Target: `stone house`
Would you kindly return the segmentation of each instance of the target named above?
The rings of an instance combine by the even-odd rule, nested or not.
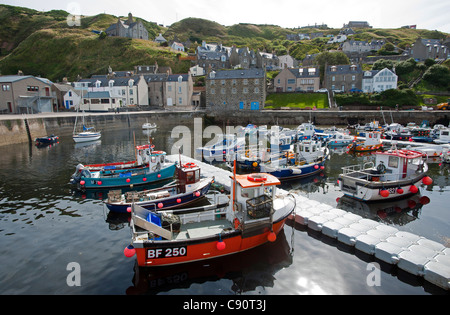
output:
[[[108,36],[115,36],[133,38],[138,39],[142,39],[149,40],[148,32],[142,22],[138,21],[134,22],[131,12],[130,14],[129,12],[127,21],[123,21],[119,18],[117,22],[109,26],[105,31]]]
[[[296,59],[289,55],[278,56],[279,65],[279,69],[293,68],[298,66],[298,62]]]
[[[308,68],[295,68],[283,69],[274,79],[274,88],[276,92],[313,92],[319,89],[320,83],[320,78],[319,69],[315,67]]]
[[[205,82],[206,88],[206,108],[217,111],[257,110],[263,109],[265,105],[266,91],[266,75],[264,69],[254,68],[252,69],[240,69],[232,70],[212,71],[207,74]]]
[[[450,54],[449,50],[450,46],[448,43],[445,43],[440,40],[436,39],[426,39],[418,38],[414,44],[411,50],[411,54],[414,59],[421,61],[428,59],[448,59]]]
[[[397,87],[398,76],[392,71],[390,69],[384,68],[385,69],[379,70],[364,71],[362,82],[362,90],[364,93],[379,92],[390,89],[396,89]]]
[[[226,69],[230,68],[230,57],[231,47],[226,47],[220,44],[214,45],[216,44],[207,44],[204,40],[201,46],[197,47],[196,59],[196,64],[205,69],[209,69],[210,68],[214,70],[217,69]]]
[[[53,105],[56,100],[56,98],[51,90],[52,82],[47,79],[36,77],[29,75],[6,75],[0,77],[0,113],[30,113],[53,112]]]
[[[144,75],[145,80],[148,86],[148,90],[149,106],[155,106],[164,107],[166,104],[166,98],[164,97],[165,93],[165,87],[167,79],[170,74],[164,73],[159,73],[157,74],[152,74]]]
[[[233,67],[237,67],[245,69],[256,68],[262,68],[262,57],[259,53],[249,49],[248,47],[240,48],[236,48],[234,45],[231,50],[230,57],[229,56],[230,61],[230,65],[233,69]]]
[[[329,90],[346,92],[352,89],[362,89],[362,77],[363,73],[360,65],[351,64],[353,65],[338,65],[326,66],[324,76],[324,82],[323,86]]]

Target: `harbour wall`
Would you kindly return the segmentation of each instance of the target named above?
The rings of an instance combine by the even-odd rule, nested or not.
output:
[[[214,125],[244,126],[250,123],[258,125],[288,125],[295,126],[305,122],[311,121],[319,126],[345,126],[357,124],[363,124],[376,120],[382,124],[395,122],[405,125],[410,122],[420,123],[426,119],[431,125],[438,124],[449,125],[450,111],[348,111],[326,110],[266,110],[262,111],[246,111],[219,113],[199,111],[162,111],[115,113],[86,113],[84,117],[86,126],[93,126],[98,130],[105,131],[120,128],[139,128],[147,121],[156,123],[160,125],[167,124],[184,125],[192,125],[194,118],[203,118],[203,126]],[[64,112],[66,113],[56,113],[25,115],[0,115],[0,146],[32,141],[36,138],[53,134],[61,136],[67,136],[72,134],[75,122],[81,127],[82,114]]]

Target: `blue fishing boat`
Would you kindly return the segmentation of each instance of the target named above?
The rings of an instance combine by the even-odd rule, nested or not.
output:
[[[170,184],[159,188],[139,191],[130,191],[122,194],[121,190],[111,190],[108,194],[108,199],[104,201],[107,207],[110,211],[123,213],[130,212],[133,202],[138,205],[146,209],[155,211],[160,210],[176,209],[181,208],[198,201],[204,198],[208,192],[214,180],[212,177],[208,178],[200,178],[200,169],[195,163],[187,163],[177,167],[177,182],[174,184]]]
[[[54,135],[55,134],[50,134],[52,135],[41,137],[39,137],[35,139],[35,142],[37,146],[42,145],[47,145],[49,144],[58,142],[59,137]]]
[[[287,180],[305,177],[321,172],[324,168],[325,161],[328,157],[329,151],[326,147],[322,146],[322,143],[314,140],[304,140],[306,141],[299,142],[294,145],[294,151],[289,151],[285,153],[284,157],[274,160],[272,160],[268,163],[260,163],[260,172],[268,173],[276,177],[280,180]]]
[[[162,151],[152,151],[147,168],[139,169],[103,170],[92,172],[81,164],[77,165],[76,170],[71,179],[71,183],[76,184],[79,190],[94,189],[99,189],[125,187],[150,184],[161,181],[168,180],[174,176],[176,166],[175,163],[166,163],[165,158],[166,152]]]

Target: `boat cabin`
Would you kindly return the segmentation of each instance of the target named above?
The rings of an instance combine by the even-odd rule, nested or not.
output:
[[[380,176],[380,180],[385,181],[392,181],[401,180],[405,178],[409,177],[416,173],[417,170],[420,170],[420,167],[423,166],[422,161],[422,153],[420,152],[409,150],[389,150],[382,152],[376,152],[376,156],[375,167],[377,172]]]
[[[153,145],[145,144],[147,145],[142,145],[136,146],[136,153],[137,161],[137,165],[142,165],[149,164],[151,152],[154,147],[154,145]]]
[[[177,169],[176,174],[180,189],[180,193],[184,193],[185,191],[186,185],[194,184],[200,180],[200,167],[198,166],[194,163],[184,163],[186,164],[181,164],[181,167],[177,167]]]
[[[364,142],[364,144],[368,146],[371,145],[376,145],[382,143],[381,136],[381,132],[373,131],[371,131],[366,133],[366,138]]]
[[[235,224],[239,224],[242,227],[243,237],[250,236],[257,231],[264,229],[270,230],[272,223],[273,207],[273,203],[276,187],[280,182],[276,177],[265,173],[256,173],[245,175],[236,175],[236,180],[234,185],[232,197],[234,210],[236,218]]]

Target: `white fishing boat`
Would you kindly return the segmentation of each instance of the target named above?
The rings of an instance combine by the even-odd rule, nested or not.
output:
[[[142,129],[155,129],[157,128],[157,124],[155,123],[151,123],[147,121],[147,122],[142,125]]]
[[[439,133],[437,138],[433,140],[434,143],[441,144],[449,144],[450,142],[450,128],[443,128],[438,130]]]
[[[426,175],[428,170],[428,166],[422,158],[423,154],[417,151],[403,149],[399,150],[394,145],[392,149],[383,152],[379,151],[372,154],[375,158],[375,162],[367,162],[362,165],[355,165],[343,167],[343,172],[338,179],[340,189],[346,195],[353,198],[365,201],[379,201],[388,199],[405,197],[417,193],[419,190],[418,184],[422,183],[429,186],[432,182],[432,179]]]

